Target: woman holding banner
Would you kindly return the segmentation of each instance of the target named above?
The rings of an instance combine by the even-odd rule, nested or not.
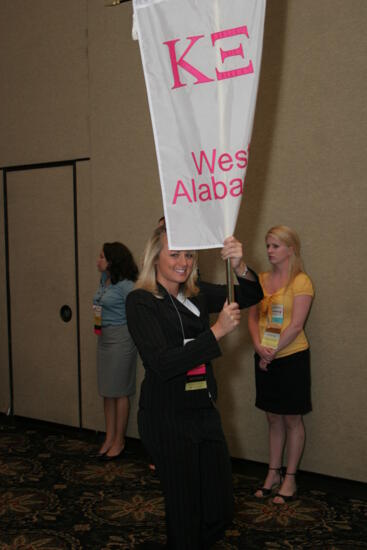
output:
[[[271,270],[258,276],[265,296],[259,305],[251,307],[249,313],[249,329],[255,349],[256,406],[266,412],[269,428],[269,469],[263,486],[256,491],[255,496],[261,499],[270,496],[274,488],[280,489],[272,501],[277,504],[283,504],[295,498],[297,490],[295,475],[304,447],[305,433],[302,415],[311,411],[309,346],[303,328],[309,312],[314,292],[311,281],[304,271],[300,254],[300,241],[295,231],[285,226],[275,226],[268,231],[266,237],[266,246]],[[285,444],[287,444],[287,467],[284,477],[281,466]]]
[[[235,290],[236,303],[226,304],[226,286],[197,282],[196,268],[197,254],[191,251],[168,250],[165,225],[156,228],[146,247],[143,267],[135,289],[127,298],[127,316],[129,329],[144,363],[145,377],[142,384],[138,417],[139,432],[143,443],[155,463],[165,499],[168,547],[173,549],[200,550],[208,548],[221,537],[232,519],[233,503],[230,460],[218,411],[215,404],[217,391],[211,360],[221,355],[218,341],[238,326],[240,319],[240,309],[257,303],[263,295],[255,274],[247,268],[242,258],[242,244],[233,237],[225,239],[221,258],[230,260],[239,282]],[[213,312],[220,312],[216,321],[210,326],[208,315]]]

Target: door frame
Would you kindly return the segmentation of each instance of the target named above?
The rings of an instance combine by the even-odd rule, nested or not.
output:
[[[81,376],[80,328],[79,286],[79,267],[78,244],[77,187],[77,163],[91,160],[87,157],[61,161],[56,161],[12,166],[0,167],[3,172],[4,221],[5,260],[6,278],[7,330],[8,328],[8,356],[9,378],[9,390],[10,400],[9,415],[14,417],[14,391],[13,368],[12,341],[11,318],[10,270],[9,263],[9,238],[8,215],[8,190],[7,173],[12,172],[48,168],[54,168],[68,166],[72,166],[73,188],[74,233],[75,276],[76,314],[77,346],[77,367],[79,427],[82,428],[82,399]]]

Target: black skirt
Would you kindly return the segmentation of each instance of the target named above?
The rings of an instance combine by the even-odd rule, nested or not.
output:
[[[309,349],[273,360],[268,367],[268,371],[263,371],[259,366],[260,357],[255,352],[256,407],[267,412],[284,415],[301,414],[305,414],[312,411],[311,398],[310,354]]]

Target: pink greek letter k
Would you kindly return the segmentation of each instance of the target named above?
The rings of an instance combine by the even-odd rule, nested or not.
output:
[[[196,78],[196,82],[193,84],[201,84],[210,82],[214,80],[208,77],[184,59],[187,54],[198,40],[204,37],[204,35],[196,35],[198,36],[186,37],[190,42],[188,46],[179,59],[177,61],[176,48],[176,43],[180,41],[180,39],[171,40],[163,43],[168,46],[174,82],[173,89],[188,85],[181,82],[178,67],[186,71]]]

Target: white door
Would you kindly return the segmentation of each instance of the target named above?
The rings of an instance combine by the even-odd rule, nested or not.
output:
[[[17,415],[75,426],[79,426],[79,396],[76,277],[73,165],[68,165],[7,172],[7,194],[11,338],[13,397],[13,412]]]

